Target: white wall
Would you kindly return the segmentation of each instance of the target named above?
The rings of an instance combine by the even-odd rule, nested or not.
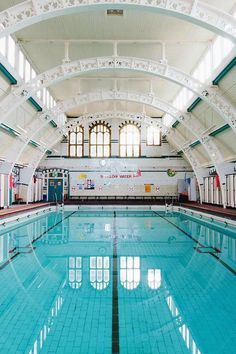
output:
[[[142,196],[160,196],[177,195],[177,187],[179,179],[185,179],[192,176],[192,170],[186,162],[181,158],[176,158],[125,158],[96,159],[84,158],[75,159],[69,158],[48,158],[41,162],[40,168],[60,168],[69,170],[70,178],[70,196]],[[95,190],[88,190],[81,186],[85,184],[87,179],[94,179],[95,186]],[[168,178],[167,171],[170,167],[176,171],[176,176]],[[145,184],[152,184],[150,193],[145,192]],[[136,176],[139,169],[141,172],[141,176]]]

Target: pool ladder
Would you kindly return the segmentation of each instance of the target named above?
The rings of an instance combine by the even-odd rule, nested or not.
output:
[[[165,203],[165,212],[173,212],[173,203],[167,204],[169,203]]]
[[[57,199],[57,195],[55,192],[55,196],[56,208],[57,212],[59,208],[60,207],[64,212],[64,197],[62,193],[62,198],[61,205],[58,201]]]

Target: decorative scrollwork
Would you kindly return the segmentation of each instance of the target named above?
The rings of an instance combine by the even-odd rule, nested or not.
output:
[[[194,78],[178,69],[165,64],[146,59],[142,59],[130,57],[99,57],[95,58],[85,59],[63,64],[41,74],[31,81],[17,88],[5,98],[1,102],[1,106],[5,113],[1,118],[2,122],[8,115],[28,98],[36,93],[39,89],[38,82],[41,82],[41,87],[47,87],[57,82],[65,79],[71,77],[96,70],[123,69],[134,70],[134,71],[138,70],[152,75],[156,75],[184,86],[199,96],[216,111],[220,114],[223,119],[236,131],[236,110],[229,101],[220,95],[220,92],[210,88]],[[148,104],[152,104],[155,97],[145,94],[143,97],[143,103]],[[120,95],[119,91],[115,91],[115,95],[121,96]],[[22,96],[22,92],[28,93]],[[112,95],[111,91],[108,95]],[[172,106],[172,114],[174,108]]]
[[[73,127],[79,125],[99,120],[113,119],[115,118],[127,120],[127,119],[130,120],[143,123],[149,125],[153,125],[165,130],[165,126],[164,128],[163,125],[158,122],[158,119],[152,118],[141,113],[135,113],[124,111],[107,111],[103,112],[99,112],[91,114],[86,114],[70,121],[69,123],[67,122],[65,126],[69,130]]]
[[[59,107],[61,112],[65,112],[77,106],[84,104],[89,104],[93,102],[104,100],[126,100],[140,103],[150,105],[155,108],[159,110],[160,109],[174,117],[177,120],[181,122],[186,129],[190,130],[195,137],[200,140],[211,160],[214,164],[223,159],[221,154],[219,150],[211,137],[207,136],[207,138],[202,134],[204,127],[192,114],[188,113],[186,114],[175,109],[168,103],[159,99],[158,97],[151,95],[136,92],[116,91],[99,91],[97,92],[93,92],[86,95],[81,95],[63,102],[61,102]],[[127,119],[127,112],[117,112],[118,116],[123,117]],[[114,112],[108,112],[103,116],[103,120],[106,117],[112,117],[114,114]],[[169,134],[171,130],[169,130],[163,126],[162,127],[163,131],[165,135]],[[97,120],[105,113],[101,112],[103,113],[98,113]],[[185,146],[189,151],[189,143]],[[149,123],[151,118],[145,120]],[[84,118],[91,117],[91,115],[88,115]],[[134,119],[134,114],[131,118]],[[142,120],[144,119],[142,116]]]

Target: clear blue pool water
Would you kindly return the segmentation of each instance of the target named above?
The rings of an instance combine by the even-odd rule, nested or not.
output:
[[[88,354],[122,353],[132,354],[145,353],[149,354],[184,353],[228,354],[236,352],[236,235],[232,227],[229,233],[227,227],[217,228],[217,223],[210,226],[182,214],[146,211],[106,211],[100,212],[79,211],[59,213],[53,212],[9,231],[5,229],[0,235],[0,353],[77,353]]]

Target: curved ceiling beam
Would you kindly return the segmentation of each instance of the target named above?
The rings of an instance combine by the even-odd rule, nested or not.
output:
[[[14,90],[0,102],[0,121],[6,121],[9,114],[30,97],[35,94],[40,89],[57,83],[63,80],[79,75],[95,71],[112,70],[123,70],[136,71],[160,77],[168,80],[185,87],[201,98],[219,114],[232,128],[236,133],[236,109],[226,98],[222,97],[222,93],[215,89],[213,89],[197,80],[189,75],[174,67],[155,61],[131,57],[118,57],[110,56],[108,57],[100,57],[80,60],[60,65],[41,74],[31,81],[22,85]]]
[[[185,114],[179,111],[171,105],[155,96],[136,92],[118,91],[98,91],[78,96],[63,102],[57,104],[57,105],[53,110],[49,111],[50,116],[56,116],[69,110],[76,107],[79,107],[85,104],[89,105],[90,103],[111,100],[121,100],[145,104],[169,114],[181,123],[196,136],[197,139],[201,141],[212,162],[215,163],[223,161],[223,158],[219,150],[216,146],[213,139],[205,134],[204,133],[204,128],[198,120],[194,119],[192,114]],[[39,127],[38,132],[36,129],[33,135],[24,137],[25,142],[21,149],[17,145],[8,152],[11,154],[11,162],[14,156],[15,164],[18,160],[24,148],[34,137],[38,133],[41,128]],[[165,130],[165,134],[169,133],[167,127]],[[41,114],[41,120],[45,115],[45,113]]]
[[[1,31],[0,35],[3,36],[10,33],[13,33],[21,29],[50,18],[83,11],[94,10],[94,11],[106,8],[129,9],[135,9],[146,10],[183,19],[184,20],[196,24],[209,30],[227,37],[236,42],[236,21],[234,17],[227,13],[220,10],[201,1],[191,0],[174,0],[170,1],[166,0],[140,0],[136,1],[128,0],[69,0],[65,1],[51,0],[27,0],[5,10],[0,13]]]
[[[76,126],[85,124],[96,121],[96,120],[117,119],[129,120],[159,127],[162,131],[163,133],[167,133],[167,128],[160,122],[158,122],[159,120],[160,119],[152,118],[143,113],[136,113],[125,111],[103,111],[105,112],[88,113],[78,117],[78,118],[68,120],[63,128],[69,131],[74,127]]]
[[[205,134],[204,133],[205,128],[201,124],[199,120],[195,119],[193,115],[184,113],[180,111],[167,102],[161,100],[156,96],[137,92],[121,91],[97,91],[82,95],[81,95],[57,104],[56,108],[52,111],[55,115],[63,113],[69,110],[80,106],[85,104],[88,105],[95,102],[100,102],[106,100],[121,100],[139,103],[147,105],[167,113],[184,125],[192,134],[196,136],[197,139],[201,141],[204,146],[207,144],[206,150],[210,157],[212,161],[222,161],[223,159],[221,154],[215,145],[213,139]]]
[[[172,138],[168,137],[168,141],[170,141],[170,144],[177,147],[179,149],[183,151],[183,153],[193,169],[195,175],[198,183],[199,189],[200,199],[200,203],[202,203],[204,199],[203,198],[203,187],[202,189],[203,182],[203,178],[206,174],[205,169],[201,167],[201,164],[199,160],[195,155],[192,148],[188,146],[181,146],[178,141],[177,142],[175,138],[174,141]]]
[[[48,123],[49,122],[45,122],[41,125],[36,125],[33,133],[29,134],[29,129],[27,129],[27,133],[22,134],[15,139],[15,142],[4,156],[4,160],[0,167],[0,173],[10,174],[15,166],[19,161],[21,156],[31,141],[36,141],[38,144],[37,149],[45,153],[48,149],[48,143],[52,140],[50,140],[53,134],[53,137],[58,137],[58,139],[62,139],[62,135],[67,131],[57,127],[53,130],[48,130],[44,136],[37,136],[42,129],[45,128]],[[42,138],[45,142],[41,142]]]

